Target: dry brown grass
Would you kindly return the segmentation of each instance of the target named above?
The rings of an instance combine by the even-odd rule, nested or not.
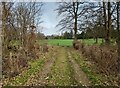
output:
[[[3,67],[2,65],[3,69],[2,68],[3,72],[3,75],[6,77],[10,77],[10,78],[15,76],[21,73],[21,72],[25,67],[25,69],[29,67],[28,64],[29,61],[33,61],[40,58],[42,54],[43,53],[44,53],[48,52],[48,48],[49,48],[47,44],[44,44],[46,45],[40,47],[40,46],[39,44],[35,44],[30,46],[24,47],[20,47],[14,46],[15,49],[14,50],[11,46],[10,49],[9,53],[5,56],[7,57],[3,58]]]
[[[85,57],[86,57],[91,60],[95,62],[97,66],[97,70],[101,73],[103,73],[107,75],[116,75],[117,71],[117,57],[118,57],[117,53],[117,49],[115,48],[113,48],[109,46],[101,46],[95,45],[89,46],[82,44],[80,44],[80,49]]]

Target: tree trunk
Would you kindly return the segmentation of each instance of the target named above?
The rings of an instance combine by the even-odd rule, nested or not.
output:
[[[106,36],[107,34],[107,39],[106,43],[109,44],[110,44],[110,37],[111,25],[111,4],[112,3],[108,2],[108,25],[107,32]]]
[[[120,19],[119,21],[120,17],[119,15],[120,13],[119,9],[120,11],[120,1],[118,2],[117,3],[117,24],[118,36],[117,42],[118,48],[118,60],[117,58],[118,62],[117,60],[118,64],[117,62],[118,72],[118,81],[119,83],[117,84],[120,84],[120,80],[119,82],[120,78]]]
[[[105,44],[107,41],[107,34],[106,36],[107,32],[107,20],[106,9],[106,5],[104,1],[103,2],[103,7],[104,17],[104,21],[105,33]]]
[[[7,30],[6,32],[7,26],[6,28],[7,19],[8,15],[7,17],[7,11],[6,6],[4,1],[2,4],[2,55],[3,53],[2,57],[4,58],[5,54],[6,55],[8,43],[7,38],[8,40],[7,35]]]
[[[77,41],[77,16],[75,14],[75,18],[74,29],[74,40]]]
[[[105,25],[104,23],[105,31],[105,42],[106,44],[110,44],[110,37],[111,23],[111,4],[112,3],[108,2],[108,16],[106,14],[106,5],[104,1],[103,3],[103,7],[104,15],[104,19]],[[107,20],[108,17],[108,21]]]
[[[99,43],[98,42],[98,37],[95,37],[95,41],[96,39],[95,44]]]
[[[79,6],[78,2],[73,2],[74,14],[74,41],[77,41],[77,21],[78,15],[77,17],[78,9],[78,4]]]

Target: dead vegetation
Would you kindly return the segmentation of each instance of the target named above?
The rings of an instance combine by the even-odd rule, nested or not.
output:
[[[38,43],[36,42],[38,41],[37,36],[34,31],[31,31],[31,32],[28,37],[28,39],[25,45],[22,46],[21,44],[16,45],[12,44],[8,46],[7,50],[9,51],[7,53],[6,51],[5,58],[3,58],[3,73],[4,77],[10,78],[15,76],[19,74],[20,74],[24,67],[25,68],[29,67],[28,65],[28,61],[29,61],[33,60],[38,59],[40,58],[42,53],[48,52],[48,45],[46,44],[43,46],[42,46]]]
[[[73,41],[73,45],[74,49],[79,50],[80,46],[80,42],[78,41]]]
[[[38,59],[40,58],[43,52],[46,53],[44,52],[48,52],[48,48],[47,44],[41,47],[40,46],[39,44],[34,44],[34,45],[31,51],[27,49],[31,49],[32,48],[27,48],[26,50],[21,47],[17,48],[15,48],[16,46],[13,47],[16,49],[14,49],[10,47],[9,46],[10,52],[5,56],[7,57],[3,58],[3,73],[4,77],[10,77],[10,78],[15,76],[19,74],[24,69],[22,68],[27,68],[28,66],[28,61]]]
[[[112,76],[115,81],[117,78],[117,72],[118,74],[117,70],[118,72],[117,67],[117,60],[118,56],[117,52],[117,48],[113,48],[109,46],[105,46],[91,45],[92,46],[85,45],[82,43],[80,43],[80,49],[79,49],[85,57],[89,59],[91,61],[95,63],[96,67],[96,71],[101,74],[102,74],[107,77],[108,77],[108,80],[110,76],[110,79],[112,79]],[[109,80],[109,81],[113,81],[114,80]]]

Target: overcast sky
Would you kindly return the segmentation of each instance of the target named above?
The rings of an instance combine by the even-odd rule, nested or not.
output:
[[[42,33],[44,33],[46,35],[58,34],[61,32],[58,32],[58,28],[54,27],[58,24],[59,20],[58,18],[60,17],[57,16],[57,12],[54,10],[57,8],[58,4],[55,2],[45,2],[45,5],[43,7],[43,12],[42,19],[44,22],[40,25],[43,26]]]

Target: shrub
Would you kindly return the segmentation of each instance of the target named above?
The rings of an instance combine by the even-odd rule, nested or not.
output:
[[[107,75],[116,75],[117,71],[116,67],[117,69],[117,55],[118,57],[117,53],[117,49],[115,48],[113,48],[105,46],[91,45],[93,46],[84,45],[83,47],[83,44],[80,44],[80,49],[84,55],[84,56],[93,61],[94,61],[97,66],[98,71],[101,73],[103,73]]]
[[[74,49],[79,50],[80,46],[80,42],[78,41],[73,41],[73,45]]]

